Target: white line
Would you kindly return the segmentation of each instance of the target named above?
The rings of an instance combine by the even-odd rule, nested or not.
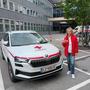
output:
[[[75,68],[77,70],[85,74],[90,76],[90,73],[82,70],[83,69]]]
[[[85,55],[87,56],[78,57],[75,59],[76,61],[82,59],[89,57],[90,57],[90,55]],[[67,62],[67,60],[63,61],[66,62]]]
[[[85,50],[79,50],[79,51],[90,54],[90,52],[89,52]]]
[[[3,80],[1,72],[1,68],[0,70],[0,90],[5,90]]]
[[[90,79],[87,80],[79,84],[77,84],[77,85],[72,87],[66,90],[78,90],[80,88],[85,86],[90,83]]]
[[[75,67],[76,70],[85,74],[89,76],[90,76],[90,73],[88,72],[86,72],[80,69]],[[65,63],[63,64],[67,66],[67,64]]]
[[[90,57],[90,55],[85,55],[87,56],[77,57],[76,60],[77,60],[85,58]]]

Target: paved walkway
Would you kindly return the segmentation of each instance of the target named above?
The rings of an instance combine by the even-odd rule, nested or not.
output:
[[[0,90],[5,90],[4,87],[3,79],[2,79],[1,68],[0,71]]]
[[[4,87],[3,78],[2,78],[1,67],[0,70],[0,90],[5,90]],[[1,50],[1,46],[0,48]],[[1,56],[1,55],[0,54],[0,56]]]

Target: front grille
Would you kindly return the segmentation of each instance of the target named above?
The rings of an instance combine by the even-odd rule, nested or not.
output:
[[[32,60],[31,63],[32,67],[38,67],[47,65],[57,63],[59,61],[60,57],[58,56],[59,57],[54,57],[49,59],[45,59],[37,60]]]

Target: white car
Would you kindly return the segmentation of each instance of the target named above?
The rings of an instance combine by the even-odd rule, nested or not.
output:
[[[60,50],[53,45],[51,44],[44,38],[36,32],[34,31],[10,31],[12,32],[7,32],[3,34],[3,37],[1,41],[2,58],[7,62],[8,66],[8,70],[11,81],[15,82],[16,81],[20,79],[34,79],[49,75],[53,75],[52,74],[57,72],[63,69],[63,61],[61,57],[61,53]]]
[[[82,27],[85,33],[86,32],[90,32],[90,25],[88,25],[88,29],[87,30],[87,26],[81,27],[83,26],[78,26],[72,31],[75,32],[82,32]]]

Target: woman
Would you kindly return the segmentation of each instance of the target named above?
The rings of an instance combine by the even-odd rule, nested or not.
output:
[[[73,29],[70,27],[68,27],[66,31],[67,31],[67,34],[64,39],[62,43],[63,47],[64,47],[64,51],[65,55],[67,57],[68,67],[68,71],[67,73],[68,75],[71,74],[73,79],[74,77],[75,79],[75,56],[77,55],[78,51],[78,42],[77,38],[73,33]]]

